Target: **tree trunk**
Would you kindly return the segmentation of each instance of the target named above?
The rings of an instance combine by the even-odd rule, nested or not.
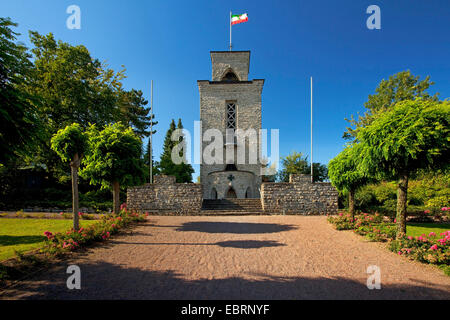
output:
[[[354,219],[355,211],[355,191],[354,189],[350,189],[349,192],[349,212],[352,219]]]
[[[72,184],[72,196],[73,202],[72,206],[73,212],[73,229],[76,231],[80,230],[79,229],[79,202],[78,181],[78,170],[80,166],[80,159],[78,154],[75,154],[73,161],[70,164],[71,168]]]
[[[397,193],[397,208],[396,212],[397,228],[397,236],[396,234],[397,239],[404,237],[406,234],[406,228],[407,206],[407,201],[408,179],[408,174],[409,173],[405,172],[400,174]]]
[[[113,184],[113,203],[114,213],[117,214],[120,212],[120,186],[118,181],[114,181]]]

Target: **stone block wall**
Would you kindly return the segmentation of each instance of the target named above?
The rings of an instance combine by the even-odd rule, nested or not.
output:
[[[185,215],[198,213],[201,210],[203,197],[202,184],[193,184],[175,183],[175,177],[161,175],[154,177],[154,184],[148,184],[136,187],[128,188],[127,193],[127,209],[136,211],[163,214]]]
[[[288,214],[311,215],[315,215],[336,214],[338,210],[338,191],[329,183],[311,183],[310,175],[291,175],[289,183],[263,183],[261,189],[261,199],[264,213],[273,214]]]

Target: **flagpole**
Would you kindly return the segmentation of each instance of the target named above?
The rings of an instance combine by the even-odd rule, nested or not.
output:
[[[232,26],[231,22],[232,18],[232,13],[230,10],[230,19],[229,23],[230,27],[230,40],[229,51],[232,51]]]
[[[314,182],[313,173],[314,171],[313,164],[313,77],[311,77],[311,180],[312,184]]]
[[[149,154],[150,160],[149,158],[150,176],[150,184],[154,183],[153,182],[152,175],[152,146],[153,122],[153,80],[151,80],[151,101],[150,122],[151,120],[150,127],[150,147]]]

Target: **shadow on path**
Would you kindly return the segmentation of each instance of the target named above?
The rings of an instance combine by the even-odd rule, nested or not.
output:
[[[249,274],[254,280],[237,277],[218,279],[208,279],[188,280],[182,275],[169,270],[165,272],[144,270],[136,268],[126,268],[119,265],[106,263],[97,263],[80,265],[82,278],[81,290],[68,290],[66,286],[67,276],[65,266],[61,265],[50,272],[36,279],[25,282],[19,287],[0,293],[0,297],[4,299],[19,297],[25,299],[165,299],[220,299],[234,299],[238,300],[261,299],[409,299],[450,299],[450,288],[443,286],[439,289],[413,282],[407,284],[383,286],[381,290],[368,290],[363,280],[359,281],[346,278],[328,278],[278,277],[265,274]]]
[[[244,234],[254,234],[275,233],[293,230],[299,228],[292,225],[275,224],[267,223],[253,223],[231,222],[188,222],[177,228],[176,231],[190,231],[210,233],[221,233]]]
[[[177,246],[181,245],[192,246],[212,246],[216,245],[222,247],[236,248],[247,249],[256,249],[266,247],[274,247],[285,246],[287,245],[276,241],[268,240],[263,241],[255,240],[243,240],[227,241],[212,243],[164,243],[160,242],[156,243],[138,242],[134,242],[114,241],[114,240],[109,243],[110,245],[119,244],[144,245],[144,246],[149,245],[153,246],[154,245],[173,245]]]

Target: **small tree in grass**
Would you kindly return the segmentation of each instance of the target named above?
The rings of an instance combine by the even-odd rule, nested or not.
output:
[[[72,186],[73,210],[73,228],[78,231],[79,227],[79,220],[78,211],[79,205],[78,182],[78,170],[79,170],[81,161],[87,149],[87,137],[80,125],[76,123],[70,125],[65,128],[58,131],[51,139],[51,147],[61,158],[65,162],[70,163],[71,170]]]
[[[361,144],[351,144],[344,149],[341,153],[329,162],[328,168],[328,172],[331,182],[339,191],[343,191],[348,193],[349,212],[352,218],[354,218],[355,210],[355,194],[358,189],[373,181],[366,173],[358,169],[359,153],[361,149]]]
[[[397,103],[390,111],[381,114],[368,126],[360,129],[357,135],[357,139],[361,144],[360,161],[360,170],[367,171],[382,178],[398,180],[397,197],[397,211],[396,215],[397,225],[397,238],[403,237],[406,233],[407,199],[408,180],[411,174],[420,169],[437,169],[442,165],[447,165],[450,153],[450,101],[443,102],[428,100],[417,99]]]
[[[113,197],[113,207],[114,213],[118,213],[120,209],[120,187],[130,185],[141,183],[144,179],[144,168],[143,161],[141,157],[142,147],[142,141],[133,131],[131,127],[126,127],[120,123],[116,123],[105,127],[101,132],[94,125],[90,127],[88,131],[90,150],[85,159],[85,166],[82,171],[82,175],[90,180],[91,184],[100,184],[104,187],[112,187]]]

